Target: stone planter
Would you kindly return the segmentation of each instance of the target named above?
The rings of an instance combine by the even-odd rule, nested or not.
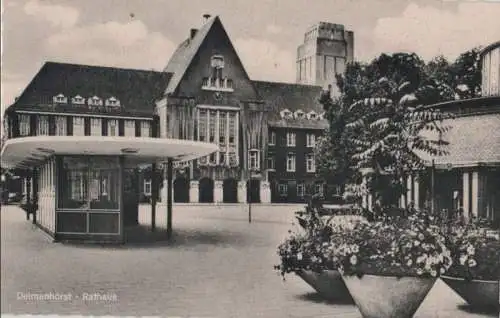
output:
[[[484,308],[500,308],[499,301],[500,289],[498,281],[477,280],[467,281],[462,278],[458,278],[446,276],[442,276],[441,278],[444,282],[467,302],[471,307]]]
[[[307,270],[302,270],[302,271],[295,273],[300,277],[316,291],[323,299],[331,301],[352,301],[352,298],[343,280],[341,275],[338,271],[334,270],[325,270],[319,273],[313,271]]]
[[[365,275],[360,278],[353,276],[343,276],[344,281],[358,308],[364,318],[412,318],[436,281],[436,278],[401,277]]]

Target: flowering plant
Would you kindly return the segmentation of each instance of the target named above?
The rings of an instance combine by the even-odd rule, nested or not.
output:
[[[444,273],[451,266],[452,260],[450,253],[445,244],[445,238],[442,234],[441,228],[435,224],[433,218],[423,213],[416,213],[405,218],[383,218],[371,223],[360,222],[352,229],[346,229],[342,232],[333,233],[327,252],[335,266],[345,275],[358,275],[369,274],[389,276],[407,276],[436,277]]]
[[[447,273],[450,276],[463,278],[467,280],[496,280],[500,279],[500,240],[497,235],[490,235],[484,227],[484,222],[472,222],[468,224],[451,226],[448,231],[447,240],[447,244],[451,252],[453,260],[453,264]]]

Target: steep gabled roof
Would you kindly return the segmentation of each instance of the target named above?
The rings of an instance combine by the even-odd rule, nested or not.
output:
[[[144,70],[128,69],[109,67],[46,62],[11,108],[16,109],[44,110],[47,106],[53,105],[53,97],[62,93],[68,100],[68,105],[57,105],[57,111],[67,111],[77,107],[71,104],[71,98],[79,95],[86,99],[90,97],[97,96],[103,100],[113,97],[120,101],[121,110],[128,113],[147,114],[152,115],[156,100],[161,96],[171,77],[171,73]],[[77,110],[82,113],[82,108]]]
[[[206,37],[213,24],[218,18],[216,15],[207,21],[196,33],[192,39],[187,39],[181,43],[173,54],[164,70],[166,72],[173,74],[171,79],[165,91],[165,94],[174,93],[192,61]]]

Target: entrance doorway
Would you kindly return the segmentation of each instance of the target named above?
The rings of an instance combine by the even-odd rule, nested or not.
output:
[[[201,178],[199,182],[199,202],[202,203],[213,203],[214,199],[213,193],[214,189],[214,182],[212,179],[208,178]]]
[[[227,179],[223,181],[223,202],[226,203],[237,203],[237,180],[233,179]]]
[[[260,203],[260,180],[252,179],[254,180],[251,180],[247,181],[247,202],[256,203]]]
[[[190,181],[185,178],[181,177],[182,178],[176,178],[173,185],[174,187],[174,202],[179,203],[188,203],[189,201],[189,182]]]

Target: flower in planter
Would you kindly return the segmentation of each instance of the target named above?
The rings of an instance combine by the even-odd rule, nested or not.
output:
[[[459,278],[463,278],[467,280],[498,280],[500,277],[500,240],[493,230],[491,235],[485,227],[489,226],[482,221],[462,225],[453,224],[448,230],[447,237],[448,235],[447,244],[451,252],[453,260],[453,264],[446,275]]]
[[[365,274],[392,276],[406,276],[437,277],[445,272],[451,266],[452,260],[450,253],[445,244],[445,239],[441,232],[440,227],[435,224],[424,214],[414,214],[405,219],[401,218],[387,218],[373,223],[359,223],[352,229],[333,233],[331,241],[332,247],[329,256],[344,275],[356,275],[361,276]]]

